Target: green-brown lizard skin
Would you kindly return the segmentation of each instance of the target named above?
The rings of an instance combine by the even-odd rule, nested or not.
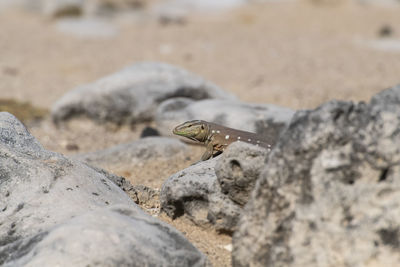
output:
[[[206,145],[206,150],[201,159],[204,161],[223,152],[227,146],[236,141],[249,143],[258,146],[263,147],[270,151],[272,147],[273,143],[263,139],[263,137],[258,134],[239,130],[227,127],[213,123],[200,120],[193,120],[181,124],[174,128],[173,133],[180,136],[186,137],[195,141],[202,143]]]

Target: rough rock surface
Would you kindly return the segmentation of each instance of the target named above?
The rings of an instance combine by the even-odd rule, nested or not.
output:
[[[59,154],[45,150],[14,116],[5,112],[0,112],[0,265],[11,266],[49,266],[94,265],[98,264],[109,265],[158,265],[167,265],[171,262],[184,265],[206,265],[206,258],[199,252],[180,234],[166,224],[144,214],[120,188],[108,179],[108,175],[77,161],[73,161]],[[123,208],[107,208],[115,205],[123,205]],[[139,263],[139,258],[147,261]]]
[[[151,211],[151,209],[157,209],[158,211],[159,205],[159,189],[155,189],[147,186],[141,185],[131,185],[130,181],[121,176],[115,175],[107,172],[101,168],[95,167],[88,165],[90,167],[101,173],[123,190],[135,203],[139,205],[143,208],[147,209],[147,211]]]
[[[233,266],[396,266],[400,264],[399,243],[400,213],[400,117],[399,88],[386,91],[376,96],[370,104],[331,101],[314,110],[298,112],[270,155],[269,160],[259,179],[242,216],[233,240]]]
[[[95,265],[108,266],[205,266],[206,260],[182,235],[172,228],[137,209],[123,205],[97,209],[72,218],[34,236],[30,240],[32,248],[26,254],[7,264],[5,266],[89,266]]]
[[[182,98],[178,98],[168,100],[161,104],[158,109],[156,115],[156,121],[157,127],[163,135],[171,135],[171,129],[182,122],[192,120],[199,119],[220,124],[228,127],[261,134],[265,136],[269,139],[276,139],[283,128],[287,125],[294,113],[293,110],[268,104],[251,104],[233,100],[229,100],[213,99],[194,102],[193,100]]]
[[[218,160],[215,169],[217,178],[213,185],[209,198],[209,204],[208,219],[218,231],[229,233],[236,231],[238,222],[244,206],[248,201],[250,193],[254,187],[256,181],[259,177],[261,171],[265,165],[265,162],[269,153],[266,149],[245,143],[236,142],[230,145]]]
[[[269,153],[266,149],[245,143],[235,142],[229,146],[220,158],[215,167],[215,170],[222,193],[228,195],[229,198],[240,206],[244,206],[247,202],[250,194],[255,185],[255,183],[259,176],[261,171],[265,165],[266,160]]]
[[[100,166],[106,169],[106,166],[117,165],[124,165],[162,158],[167,159],[175,156],[178,154],[182,154],[189,153],[189,149],[188,146],[176,139],[165,137],[146,137],[130,143],[117,145],[107,149],[74,156],[74,158],[88,163],[95,166]]]
[[[397,110],[397,106],[400,102],[400,84],[397,85],[391,88],[384,90],[372,97],[371,104],[374,105],[387,105],[387,108],[393,107],[394,110]]]
[[[160,192],[161,208],[172,218],[184,215],[188,216],[191,220],[200,225],[206,226],[211,225],[217,230],[221,232],[232,233],[236,228],[237,223],[244,204],[245,204],[263,166],[268,152],[266,149],[245,143],[232,143],[221,156],[210,160],[198,163],[171,176],[164,184]]]
[[[111,181],[115,184],[127,194],[135,203],[140,205],[141,207],[146,206],[146,208],[151,208],[155,207],[155,203],[158,202],[159,197],[159,191],[149,187],[142,185],[132,185],[130,181],[121,176],[116,175],[108,172],[103,169],[91,165],[87,165],[107,177]]]
[[[103,78],[93,83],[79,87],[69,92],[56,102],[52,109],[52,117],[55,122],[63,121],[75,116],[83,115],[101,122],[108,121],[114,122],[119,124],[124,123],[133,123],[139,121],[148,121],[153,119],[158,105],[167,99],[179,97],[185,97],[195,100],[199,100],[211,98],[234,99],[229,93],[225,92],[213,84],[185,70],[166,64],[145,62],[135,64],[109,76]]]
[[[216,179],[214,168],[217,158],[214,158],[207,161],[203,161],[189,167],[169,177],[162,186],[160,194],[160,201],[162,210],[166,212],[168,216],[175,218],[184,215],[188,216],[192,220],[200,225],[204,225],[208,224],[207,216],[208,210],[208,195],[214,182]]]

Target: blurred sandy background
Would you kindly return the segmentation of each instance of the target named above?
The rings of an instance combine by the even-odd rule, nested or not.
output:
[[[76,86],[93,81],[138,61],[161,61],[177,65],[198,74],[235,94],[243,101],[263,103],[272,103],[297,109],[312,108],[330,99],[367,100],[372,94],[400,82],[400,8],[394,4],[353,2],[337,0],[329,2],[316,0],[312,1],[278,1],[250,4],[227,10],[190,12],[180,20],[164,23],[149,11],[145,15],[115,16],[103,19],[117,31],[109,36],[84,36],[60,30],[60,19],[44,16],[37,12],[8,9],[0,13],[0,90],[2,98],[12,98],[23,101],[29,101],[38,106],[48,108],[62,95]],[[152,7],[148,3],[146,11]]]

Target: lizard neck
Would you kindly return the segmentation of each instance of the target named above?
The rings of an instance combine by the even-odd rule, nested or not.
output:
[[[207,144],[211,141],[212,135],[211,131],[211,127],[209,123],[205,123],[204,125],[205,129],[204,128],[205,132],[204,139],[200,141],[203,142],[206,144]]]

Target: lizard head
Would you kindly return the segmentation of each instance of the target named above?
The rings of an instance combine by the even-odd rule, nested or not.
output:
[[[204,142],[206,141],[208,136],[209,128],[206,122],[201,120],[192,120],[194,121],[189,121],[181,124],[177,126],[173,129],[173,133],[180,136],[186,137],[195,141]]]

